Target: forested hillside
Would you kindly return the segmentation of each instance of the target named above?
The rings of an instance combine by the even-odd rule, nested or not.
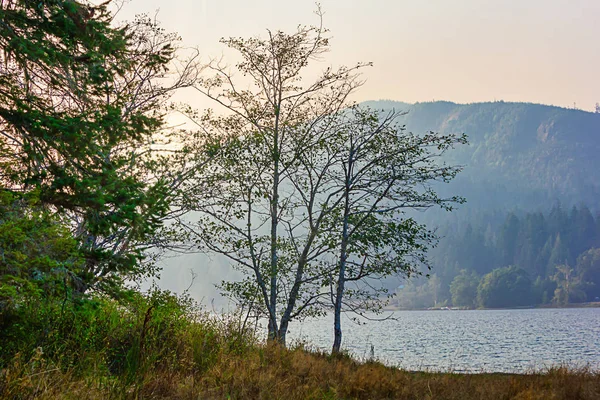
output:
[[[459,194],[468,200],[454,213],[430,212],[420,217],[428,223],[438,227],[439,246],[430,253],[432,279],[415,279],[398,291],[397,305],[407,308],[422,308],[437,305],[504,307],[548,303],[565,304],[569,302],[595,301],[600,294],[600,221],[597,215],[600,208],[600,114],[535,104],[498,102],[461,105],[448,102],[439,102],[410,104],[386,101],[366,103],[377,109],[399,109],[407,111],[403,121],[409,131],[418,132],[436,130],[442,133],[467,133],[470,145],[458,147],[447,155],[447,161],[463,165],[464,169],[454,181],[439,188],[442,192]],[[485,292],[497,283],[497,293]]]
[[[596,212],[600,203],[600,157],[600,114],[537,104],[494,102],[463,105],[447,102],[437,102],[409,104],[389,101],[365,102],[374,108],[403,110],[407,112],[402,121],[410,132],[436,131],[443,133],[467,133],[469,140],[469,146],[460,146],[448,154],[448,160],[464,165],[464,171],[446,188],[449,193],[464,195],[469,203],[462,208],[472,213],[481,210],[509,210],[515,207],[536,210],[549,210],[558,200],[567,205],[584,203]]]
[[[509,212],[502,223],[495,224],[499,214],[467,218],[461,223],[447,222],[439,228],[438,233],[442,238],[438,247],[429,253],[433,267],[431,280],[424,278],[411,282],[398,292],[397,305],[406,308],[421,308],[446,305],[461,307],[507,307],[554,303],[560,305],[590,301],[597,301],[600,296],[600,218],[594,218],[587,207],[581,206],[567,210],[555,205],[548,213],[534,212]]]

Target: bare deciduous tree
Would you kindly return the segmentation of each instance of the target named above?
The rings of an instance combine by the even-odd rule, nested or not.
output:
[[[320,168],[315,174],[318,180],[330,182],[327,192],[338,197],[339,210],[322,229],[322,235],[327,237],[328,245],[337,252],[335,276],[330,282],[334,315],[334,336],[333,353],[339,352],[342,338],[341,315],[344,310],[361,314],[365,311],[379,311],[383,305],[387,291],[380,284],[382,279],[394,275],[408,275],[418,272],[418,266],[427,265],[426,251],[436,240],[435,234],[406,214],[406,210],[423,210],[436,205],[450,210],[452,204],[463,202],[461,197],[440,198],[431,185],[435,181],[448,182],[460,171],[459,167],[446,165],[438,160],[440,156],[454,145],[467,142],[464,135],[442,135],[431,132],[421,135],[409,133],[395,121],[400,114],[393,111],[383,115],[369,109],[356,106],[336,115],[336,133],[323,148],[324,154],[320,158],[331,160],[326,171]],[[307,160],[304,164],[308,171],[315,171],[313,162]]]
[[[245,281],[225,283],[224,288],[234,296],[245,299],[259,299],[269,321],[269,338],[284,341],[290,319],[315,311],[310,294],[300,305],[297,301],[305,296],[301,291],[307,264],[318,255],[311,253],[319,228],[319,221],[308,221],[305,216],[296,214],[293,207],[298,195],[290,174],[297,168],[302,154],[309,151],[318,143],[327,140],[331,132],[323,128],[330,116],[347,107],[349,95],[362,84],[356,71],[368,64],[358,64],[354,67],[328,68],[312,83],[304,83],[303,78],[308,66],[328,50],[329,42],[325,28],[300,26],[294,34],[268,31],[268,39],[253,38],[249,39],[232,38],[221,41],[239,53],[241,60],[234,68],[243,76],[237,76],[218,60],[207,66],[215,75],[201,81],[196,87],[198,91],[226,110],[225,115],[217,116],[211,110],[195,118],[201,130],[196,139],[205,142],[207,156],[213,160],[199,170],[198,180],[205,183],[189,193],[188,209],[199,214],[197,223],[181,223],[200,249],[223,255],[228,258],[247,275]],[[251,82],[246,89],[244,77]]]
[[[188,110],[200,129],[191,141],[202,144],[204,160],[185,205],[198,218],[192,222],[181,221],[181,227],[200,250],[225,256],[245,274],[239,282],[224,282],[221,287],[245,306],[253,306],[268,319],[269,338],[285,343],[290,321],[333,309],[336,317],[336,352],[341,342],[339,315],[343,310],[360,311],[380,308],[382,290],[372,285],[377,280],[393,274],[414,272],[416,262],[424,262],[426,248],[434,239],[433,233],[404,215],[406,209],[422,209],[437,205],[448,208],[460,198],[439,198],[429,185],[433,180],[450,180],[460,169],[436,164],[436,158],[455,144],[465,142],[463,136],[433,134],[411,135],[396,124],[397,112],[383,115],[350,103],[348,96],[362,84],[357,71],[368,64],[358,64],[352,68],[326,69],[312,84],[302,82],[308,65],[327,51],[329,44],[322,27],[299,27],[296,33],[268,32],[268,39],[228,39],[222,41],[241,55],[241,61],[234,67],[243,77],[237,76],[218,60],[207,67],[215,74],[201,81],[198,91],[223,108],[225,114],[217,115],[211,110],[201,115]],[[247,89],[244,83],[244,77],[250,81]]]

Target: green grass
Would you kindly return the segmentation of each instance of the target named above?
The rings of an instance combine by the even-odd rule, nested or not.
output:
[[[0,316],[0,398],[13,399],[363,399],[600,399],[600,374],[584,369],[553,368],[546,371],[521,375],[503,374],[466,374],[411,372],[389,367],[376,362],[359,362],[346,355],[334,357],[299,346],[287,349],[277,345],[258,342],[253,332],[245,328],[236,315],[216,318],[200,310],[189,300],[176,297],[166,292],[156,291],[146,296],[138,295],[129,301],[120,303],[103,298],[67,303],[51,300],[32,302],[23,301],[12,309],[2,309]]]

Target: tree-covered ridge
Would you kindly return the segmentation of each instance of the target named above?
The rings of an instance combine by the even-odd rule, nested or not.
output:
[[[556,204],[547,212],[509,212],[502,221],[499,214],[474,217],[461,224],[454,222],[443,225],[438,232],[443,238],[439,246],[430,253],[434,279],[411,283],[406,289],[399,291],[399,305],[406,307],[432,307],[434,303],[452,305],[460,307],[506,307],[553,303],[558,305],[598,300],[600,296],[600,217],[594,217],[587,206],[574,207],[568,210]]]
[[[463,292],[456,294],[458,299],[468,293],[469,301],[458,300],[458,306],[489,306],[478,301],[477,287],[484,276],[496,269],[512,266],[526,273],[533,285],[534,295],[520,300],[521,305],[568,301],[554,294],[560,277],[567,275],[557,270],[557,265],[567,265],[577,271],[577,257],[599,245],[597,232],[590,227],[599,225],[593,216],[600,208],[600,160],[597,156],[600,146],[600,114],[538,104],[498,102],[459,104],[448,102],[431,102],[411,104],[389,101],[366,102],[377,109],[399,109],[407,112],[402,121],[409,130],[422,133],[432,129],[446,134],[460,132],[468,135],[469,145],[458,148],[446,157],[447,161],[465,166],[458,178],[439,190],[464,196],[468,202],[453,214],[428,213],[420,218],[439,227],[441,238],[438,248],[430,252],[434,280],[413,282],[402,291],[400,305],[407,307],[433,307],[434,300],[452,302],[451,283],[455,278],[462,282]],[[582,280],[585,296],[569,293],[569,301],[593,300],[598,294]],[[515,269],[502,271],[516,280]],[[591,252],[586,259],[593,265]],[[551,206],[560,203],[564,208]]]
[[[486,210],[519,208],[537,210],[558,200],[566,204],[586,203],[593,210],[597,210],[600,204],[600,176],[596,173],[600,168],[600,160],[597,156],[600,150],[600,114],[539,104],[498,102],[467,104],[457,104],[449,102],[431,102],[411,104],[389,101],[366,102],[371,107],[408,111],[403,120],[408,130],[415,132],[437,131],[443,134],[464,133],[468,135],[469,145],[458,149],[449,155],[449,160],[464,165],[464,171],[447,188],[450,192],[466,196],[469,210]]]

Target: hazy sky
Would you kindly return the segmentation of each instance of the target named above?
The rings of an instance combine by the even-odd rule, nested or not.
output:
[[[324,24],[331,30],[332,48],[323,65],[351,65],[358,61],[373,61],[375,66],[365,71],[366,82],[354,100],[389,99],[411,102],[437,100],[469,102],[500,100],[544,103],[591,110],[600,99],[600,0],[371,0],[321,0],[325,13]],[[119,17],[129,19],[136,13],[159,11],[158,18],[166,29],[178,32],[186,45],[198,46],[205,58],[221,56],[223,49],[217,40],[224,36],[247,36],[264,35],[266,29],[292,31],[299,24],[316,24],[314,1],[220,0],[129,0]]]
[[[321,0],[325,26],[330,29],[332,50],[326,57],[323,66],[351,65],[359,61],[373,61],[374,67],[365,70],[366,83],[355,96],[354,100],[389,99],[411,102],[437,100],[448,100],[462,103],[499,100],[543,103],[591,110],[600,99],[600,0],[376,0],[368,1],[346,0]],[[314,1],[264,0],[129,0],[119,15],[119,19],[132,19],[137,12],[153,14],[159,9],[157,17],[167,30],[179,32],[187,46],[198,46],[205,60],[222,55],[224,49],[218,42],[220,37],[265,35],[267,29],[292,32],[298,24],[317,24],[319,19],[312,13],[316,9]],[[235,276],[225,263],[198,254],[165,260],[161,286],[180,292],[189,285],[192,270],[199,275],[190,293],[207,303],[217,294],[212,284]]]

